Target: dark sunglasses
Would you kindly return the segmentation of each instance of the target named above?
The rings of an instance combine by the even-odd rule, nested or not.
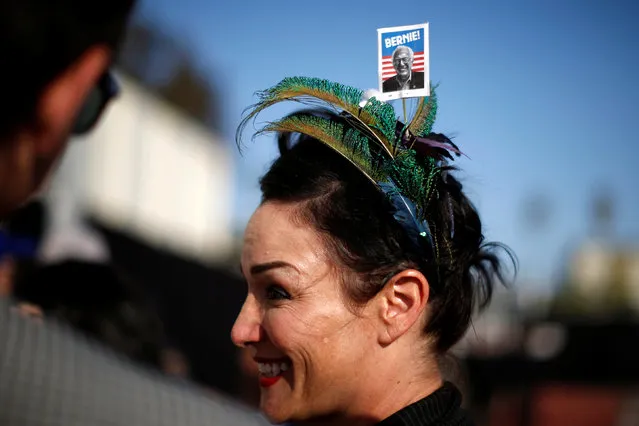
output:
[[[119,92],[119,86],[109,70],[100,79],[87,98],[75,122],[72,133],[76,135],[81,135],[86,133],[92,129],[99,120],[107,105]]]

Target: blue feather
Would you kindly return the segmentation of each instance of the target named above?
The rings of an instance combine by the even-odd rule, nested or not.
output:
[[[422,239],[426,239],[428,244],[431,249],[434,247],[431,233],[428,224],[426,220],[420,220],[415,204],[409,199],[403,196],[395,184],[390,181],[385,182],[378,182],[378,186],[388,198],[395,210],[393,216],[398,223],[403,227],[413,242],[418,247],[423,247],[422,243]]]

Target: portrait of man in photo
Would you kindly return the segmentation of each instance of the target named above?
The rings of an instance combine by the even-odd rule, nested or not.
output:
[[[394,51],[392,55],[392,62],[396,75],[383,82],[382,88],[382,92],[391,92],[404,90],[424,89],[424,71],[413,71],[414,53],[410,47],[406,46],[399,46]]]

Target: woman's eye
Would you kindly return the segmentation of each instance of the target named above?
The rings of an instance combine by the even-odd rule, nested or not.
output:
[[[285,291],[282,287],[276,285],[272,285],[268,287],[266,291],[266,295],[269,300],[275,300],[290,299],[290,297],[289,293]]]

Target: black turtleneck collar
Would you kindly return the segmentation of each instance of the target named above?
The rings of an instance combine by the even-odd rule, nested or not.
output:
[[[461,394],[455,386],[449,382],[445,382],[442,387],[428,396],[402,409],[379,423],[377,426],[472,426],[473,423],[467,413],[461,407],[461,403],[462,399]]]

